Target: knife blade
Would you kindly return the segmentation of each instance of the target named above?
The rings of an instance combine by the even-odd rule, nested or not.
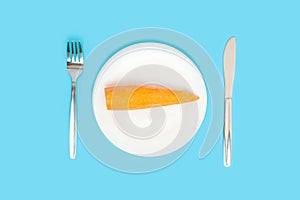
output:
[[[223,61],[224,72],[225,88],[225,98],[232,98],[232,92],[234,79],[236,62],[236,39],[235,37],[231,37],[228,41],[225,48],[224,52]]]
[[[224,166],[228,168],[231,164],[232,158],[232,95],[236,63],[236,39],[235,37],[231,37],[228,41],[225,47],[223,58],[224,76],[225,92],[224,97],[225,95],[225,104],[224,119],[223,150]]]

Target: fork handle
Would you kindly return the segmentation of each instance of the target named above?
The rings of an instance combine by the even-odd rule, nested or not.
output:
[[[232,158],[232,98],[225,98],[225,103],[224,128],[224,138],[223,142],[224,164],[225,167],[230,167]]]
[[[71,159],[75,159],[76,155],[77,134],[76,117],[76,81],[72,81],[71,101],[70,110],[70,121],[69,138],[69,145],[70,157]]]

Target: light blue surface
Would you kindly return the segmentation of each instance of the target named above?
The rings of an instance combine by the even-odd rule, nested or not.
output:
[[[81,2],[77,1],[53,2],[40,2],[26,1],[19,3],[5,1],[0,5],[1,37],[0,56],[1,60],[0,97],[0,159],[0,199],[236,199],[299,199],[300,169],[299,154],[300,150],[299,115],[300,111],[299,78],[300,69],[299,64],[300,31],[299,26],[299,3],[288,1],[281,3],[254,1],[249,2],[235,1],[184,1],[180,2],[154,0],[145,2],[139,1],[130,1]],[[198,152],[204,136],[198,135],[190,149],[175,163],[169,167],[154,173],[139,175],[120,173],[102,165],[91,156],[79,142],[77,160],[69,160],[68,155],[68,111],[70,91],[70,81],[65,68],[65,56],[66,40],[79,37],[84,43],[86,53],[90,52],[97,44],[111,36],[125,30],[149,26],[162,27],[177,30],[193,38],[204,47],[221,70],[223,49],[228,38],[234,34],[237,38],[237,65],[234,91],[233,118],[233,166],[228,169],[223,167],[222,158],[222,145],[220,140],[210,155],[203,160],[198,160]]]

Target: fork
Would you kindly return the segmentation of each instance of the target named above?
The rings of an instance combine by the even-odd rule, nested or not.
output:
[[[80,42],[73,42],[73,41],[67,43],[67,70],[72,80],[71,104],[70,107],[70,119],[69,140],[69,145],[70,157],[71,159],[75,159],[76,155],[77,133],[77,129],[76,108],[76,83],[78,78],[82,72],[83,70],[83,56],[82,47]]]

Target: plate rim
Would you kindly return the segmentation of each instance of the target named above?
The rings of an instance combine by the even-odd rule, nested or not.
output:
[[[91,109],[91,100],[88,94],[92,91],[91,86],[96,78],[95,76],[99,71],[101,65],[107,61],[109,57],[117,51],[131,44],[143,41],[151,41],[164,43],[177,48],[188,55],[194,62],[201,65],[200,70],[207,84],[208,96],[212,105],[208,107],[210,115],[205,124],[208,130],[206,134],[206,138],[201,147],[203,151],[202,155],[206,156],[210,152],[217,142],[221,134],[223,123],[221,114],[224,108],[222,92],[220,93],[224,88],[220,72],[216,65],[208,53],[200,44],[190,37],[177,31],[171,29],[156,27],[144,27],[124,31],[114,35],[97,44],[88,55],[85,60],[86,67],[82,75],[79,79],[78,92],[78,135],[84,147],[91,155],[95,159],[105,166],[115,170],[127,173],[147,173],[159,170],[172,164],[185,153],[192,143],[192,141],[177,151],[167,156],[152,158],[133,156],[123,152],[112,145],[105,137],[101,137]]]

